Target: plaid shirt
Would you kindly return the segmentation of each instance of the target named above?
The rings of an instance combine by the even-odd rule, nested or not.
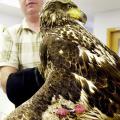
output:
[[[40,55],[39,51],[40,47],[40,43],[42,42],[42,38],[40,33],[37,33],[33,31],[30,29],[24,19],[22,23],[23,24],[16,25],[7,29],[3,34],[3,38],[0,41],[0,66],[10,66],[14,67],[18,69],[22,69],[35,67],[39,67],[40,63]]]

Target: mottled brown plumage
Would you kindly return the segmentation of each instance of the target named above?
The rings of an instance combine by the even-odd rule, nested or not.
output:
[[[58,120],[63,119],[56,115],[55,111],[57,108],[65,106],[66,109],[73,110],[75,105],[78,103],[81,104],[85,107],[85,112],[80,114],[75,114],[75,112],[70,113],[64,118],[70,120],[120,120],[120,60],[117,54],[116,54],[100,42],[97,38],[87,31],[84,27],[79,24],[76,20],[78,20],[85,23],[86,19],[85,14],[81,11],[79,11],[79,16],[76,10],[78,9],[76,5],[70,0],[53,0],[46,4],[41,15],[41,30],[43,38],[43,42],[41,48],[41,62],[42,60],[41,72],[44,77],[46,81],[42,88],[28,101],[21,106],[16,109],[6,120],[19,120],[24,118],[24,120]],[[53,100],[53,96],[55,96],[55,100]],[[64,98],[60,98],[61,95]]]

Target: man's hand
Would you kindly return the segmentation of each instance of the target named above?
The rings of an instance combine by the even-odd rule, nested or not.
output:
[[[17,69],[16,68],[7,66],[8,67],[5,66],[3,67],[1,67],[0,70],[0,80],[3,91],[6,93],[6,85],[8,77],[11,73],[13,73],[17,72]]]

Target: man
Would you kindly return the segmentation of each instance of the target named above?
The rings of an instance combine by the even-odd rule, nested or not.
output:
[[[39,15],[43,4],[43,0],[19,0],[19,2],[25,18],[22,23],[23,24],[13,26],[4,32],[4,36],[3,43],[4,43],[0,51],[0,77],[1,83],[3,90],[7,95],[10,101],[14,103],[16,107],[28,99],[43,85],[44,81],[42,77],[39,72],[38,68],[40,64],[40,60],[39,53],[40,42],[42,41],[40,34],[39,35],[40,29],[40,22]]]

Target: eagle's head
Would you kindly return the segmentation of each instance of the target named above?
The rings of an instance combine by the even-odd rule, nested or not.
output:
[[[71,24],[71,23],[76,21],[77,20],[85,24],[87,20],[87,17],[85,13],[79,9],[77,5],[73,2],[70,0],[49,0],[45,5],[42,11],[41,16],[41,27],[48,28],[52,28],[58,26],[64,26],[66,24]]]

